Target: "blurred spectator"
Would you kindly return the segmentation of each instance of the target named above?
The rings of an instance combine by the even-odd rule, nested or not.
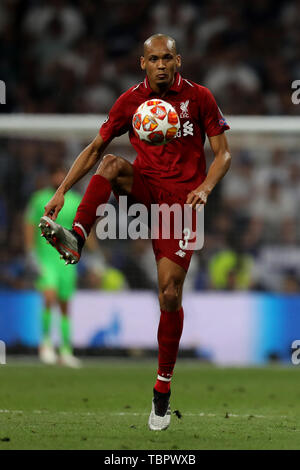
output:
[[[277,240],[281,240],[284,224],[288,224],[291,229],[296,230],[292,223],[292,222],[296,215],[297,209],[293,196],[287,191],[285,191],[283,185],[276,179],[272,179],[266,186],[267,188],[266,193],[259,196],[251,201],[251,214],[253,218],[253,223],[260,225],[260,235],[265,242],[273,242]]]
[[[188,1],[183,3],[177,0],[152,1],[146,0],[131,0],[125,4],[120,0],[110,1],[93,2],[89,0],[55,0],[35,2],[27,2],[4,0],[0,7],[0,37],[2,78],[9,83],[9,105],[1,107],[1,111],[67,113],[107,112],[116,96],[140,80],[139,63],[142,42],[153,33],[161,32],[176,37],[179,52],[183,55],[182,73],[212,89],[224,114],[299,114],[299,108],[292,104],[290,97],[291,80],[299,78],[299,0],[283,1],[255,0],[251,4],[234,1],[230,6],[223,0]],[[99,28],[99,18],[105,19]]]
[[[252,273],[254,262],[252,256],[243,250],[241,234],[231,234],[231,235],[228,241],[228,247],[218,252],[211,258],[208,266],[210,278],[211,288],[230,291],[233,290],[250,290],[252,286]]]
[[[39,2],[40,5],[29,8],[23,20],[23,27],[24,31],[39,39],[44,37],[45,31],[54,24],[58,24],[61,31],[61,36],[63,44],[69,44],[73,41],[81,36],[85,31],[84,18],[82,14],[75,6],[75,2],[69,2],[65,0],[46,0]]]
[[[286,271],[283,281],[283,292],[286,294],[299,294],[300,288],[299,277],[296,273],[292,271],[288,271],[287,273]]]
[[[237,217],[248,216],[250,209],[250,204],[255,193],[254,176],[255,169],[254,168],[254,163],[249,155],[244,151],[236,152],[236,157],[230,170],[230,177],[224,179],[222,186],[222,198],[224,206],[228,207],[235,213]]]

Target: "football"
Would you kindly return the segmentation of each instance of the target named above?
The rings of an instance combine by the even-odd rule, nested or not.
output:
[[[177,113],[173,106],[165,101],[158,99],[153,99],[145,102],[138,107],[133,117],[132,123],[134,132],[141,140],[153,145],[161,145],[166,144],[172,140],[176,135],[180,127],[180,121]]]

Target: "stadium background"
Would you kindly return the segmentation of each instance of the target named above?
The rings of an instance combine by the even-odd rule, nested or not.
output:
[[[149,35],[159,31],[175,37],[183,60],[182,75],[211,88],[225,117],[252,116],[300,116],[300,105],[292,104],[292,81],[300,78],[299,34],[300,1],[256,1],[251,2],[199,1],[184,2],[174,1],[69,1],[65,0],[37,1],[4,0],[0,6],[0,79],[6,82],[8,104],[0,106],[0,113],[105,115],[118,95],[142,78],[138,63],[142,43]],[[233,159],[230,172],[211,196],[205,212],[205,248],[194,255],[185,290],[184,302],[186,315],[185,331],[182,340],[182,352],[223,364],[254,364],[277,360],[290,361],[290,343],[299,337],[300,237],[299,211],[300,191],[299,134],[249,135],[245,132],[235,139],[228,132]],[[116,352],[140,354],[156,348],[156,328],[159,312],[155,297],[156,275],[150,241],[116,241],[100,243],[102,258],[92,259],[86,254],[79,266],[79,291],[72,305],[75,347],[85,352],[92,347],[104,354]],[[40,296],[33,291],[33,282],[26,269],[22,228],[24,210],[32,192],[47,185],[50,169],[63,161],[67,168],[88,141],[77,138],[46,139],[7,136],[0,139],[0,238],[1,242],[0,301],[0,338],[6,342],[9,351],[33,351],[38,345]],[[133,161],[133,150],[123,141],[112,148],[115,152]],[[87,177],[75,188],[82,192],[88,181]]]

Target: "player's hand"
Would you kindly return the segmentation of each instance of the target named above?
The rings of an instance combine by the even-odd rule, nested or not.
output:
[[[58,215],[64,204],[64,194],[60,192],[56,192],[49,202],[46,204],[45,209],[44,216],[48,216],[49,217],[53,220],[55,221]]]
[[[189,193],[187,197],[186,204],[190,205],[193,209],[197,209],[196,205],[205,205],[207,201],[207,199],[210,193],[210,190],[203,184],[197,188]],[[202,206],[201,208],[198,208],[198,210],[201,210]]]

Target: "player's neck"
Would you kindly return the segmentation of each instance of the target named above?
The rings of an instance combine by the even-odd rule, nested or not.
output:
[[[174,76],[173,79],[171,83],[167,85],[163,86],[159,86],[156,84],[155,83],[151,83],[149,79],[148,78],[149,82],[152,91],[156,93],[161,97],[165,96],[165,95],[172,86],[174,82],[175,78]]]

